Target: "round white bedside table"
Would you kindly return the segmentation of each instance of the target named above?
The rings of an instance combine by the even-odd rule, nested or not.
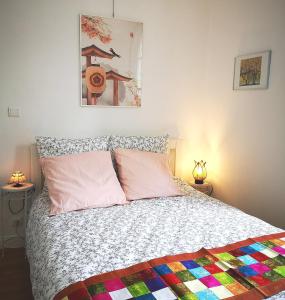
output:
[[[20,193],[23,201],[23,207],[19,210],[16,212],[11,211],[12,214],[16,214],[23,210],[24,210],[24,229],[26,229],[29,201],[32,197],[34,192],[34,185],[31,183],[23,183],[23,185],[19,187],[15,187],[11,184],[5,185],[1,187],[1,239],[1,243],[2,255],[4,255],[5,241],[6,241],[5,236],[4,219],[3,221],[4,209],[4,201],[7,200],[9,201],[9,208],[10,206],[10,201],[12,201],[16,199],[18,200],[19,198],[12,197],[14,193]]]
[[[195,182],[191,182],[190,185],[195,189],[205,194],[210,196],[211,195],[213,191],[213,187],[212,184],[208,183],[209,182],[205,182],[202,184],[196,184]]]

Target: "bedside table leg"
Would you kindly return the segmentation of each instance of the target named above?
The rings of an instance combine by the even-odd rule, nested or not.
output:
[[[5,235],[4,226],[4,194],[2,191],[1,196],[1,245],[2,259],[4,256],[4,233]]]
[[[28,199],[28,191],[25,191],[25,197],[24,201],[25,199],[24,208],[24,248],[26,245],[26,231],[27,219],[27,215]]]

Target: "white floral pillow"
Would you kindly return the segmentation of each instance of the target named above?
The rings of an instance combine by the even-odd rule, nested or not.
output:
[[[47,157],[64,155],[71,154],[75,154],[85,152],[94,151],[98,150],[107,151],[108,149],[109,136],[103,136],[91,138],[75,138],[77,139],[69,138],[64,138],[44,137],[40,136],[35,138],[38,151],[40,158]]]
[[[168,134],[163,136],[152,136],[154,137],[148,136],[111,136],[109,142],[109,150],[113,151],[113,150],[118,148],[129,149],[137,149],[137,150],[153,152],[160,153],[166,153],[168,149],[168,144],[169,138]]]

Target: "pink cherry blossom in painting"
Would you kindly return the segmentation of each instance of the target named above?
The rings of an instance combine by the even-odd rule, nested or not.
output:
[[[105,44],[110,43],[112,39],[111,36],[111,31],[108,26],[101,17],[95,17],[83,15],[81,17],[81,28],[82,32],[86,34],[90,38],[96,38],[100,39],[101,42]]]
[[[138,86],[138,84],[137,80],[133,78],[133,79],[129,81],[126,85],[126,86],[134,97],[132,101],[132,105],[140,107],[141,105],[141,98],[140,93],[141,95],[141,90]]]

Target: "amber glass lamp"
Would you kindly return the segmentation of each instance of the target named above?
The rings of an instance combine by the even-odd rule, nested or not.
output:
[[[20,171],[15,171],[12,175],[9,181],[9,183],[13,185],[15,187],[19,187],[23,186],[24,181],[25,183],[26,178],[24,174]]]
[[[203,184],[205,179],[206,179],[207,175],[207,171],[205,166],[206,164],[207,163],[202,160],[200,162],[194,161],[195,162],[195,166],[192,173],[195,181],[195,184]]]

